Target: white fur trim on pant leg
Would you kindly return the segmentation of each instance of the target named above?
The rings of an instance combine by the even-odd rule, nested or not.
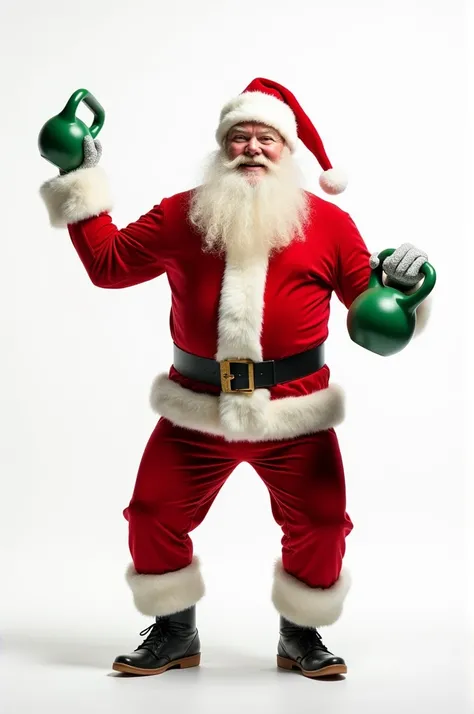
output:
[[[348,569],[343,569],[337,582],[329,588],[312,588],[284,571],[280,559],[275,565],[272,596],[272,601],[277,611],[288,620],[299,626],[312,627],[327,626],[333,624],[340,618],[343,608],[343,604],[351,585],[351,579]]]
[[[60,228],[100,214],[100,213],[112,210],[112,200],[110,195],[108,181],[105,173],[101,167],[97,166],[92,168],[78,169],[67,174],[58,176],[43,183],[40,189],[40,195],[44,202],[48,211],[50,223],[53,227]]]
[[[166,616],[189,608],[197,603],[205,595],[205,588],[200,569],[199,559],[195,556],[191,564],[183,569],[159,575],[137,573],[132,563],[128,566],[126,573],[126,580],[132,591],[135,605],[139,612],[147,616]]]

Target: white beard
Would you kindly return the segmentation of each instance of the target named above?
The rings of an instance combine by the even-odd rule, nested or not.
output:
[[[189,219],[202,235],[205,251],[228,253],[235,259],[242,259],[269,254],[288,245],[295,239],[304,240],[304,228],[308,213],[308,201],[301,184],[300,172],[289,150],[285,147],[279,162],[274,163],[260,157],[255,161],[268,167],[266,174],[256,182],[252,182],[236,167],[250,160],[242,154],[232,161],[228,160],[222,148],[212,155],[203,184],[196,189],[192,197],[189,214]]]

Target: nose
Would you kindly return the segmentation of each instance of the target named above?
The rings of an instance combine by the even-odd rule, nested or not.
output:
[[[251,138],[248,143],[246,148],[246,152],[249,156],[253,156],[257,155],[261,153],[261,148],[256,137],[251,137]]]

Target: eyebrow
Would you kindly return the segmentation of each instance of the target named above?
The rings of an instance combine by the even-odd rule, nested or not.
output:
[[[268,128],[264,129],[258,130],[258,134],[261,135],[270,134],[273,136],[278,137],[278,132],[275,130],[271,128]],[[247,135],[249,134],[248,130],[244,130],[243,128],[236,126],[238,127],[233,127],[232,131],[231,132],[232,134],[237,133],[241,133]]]

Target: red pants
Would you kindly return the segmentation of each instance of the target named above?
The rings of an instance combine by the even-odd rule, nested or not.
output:
[[[222,486],[235,468],[242,462],[248,462],[269,489],[273,516],[282,529],[282,568],[310,588],[328,588],[336,582],[340,574],[345,548],[345,539],[353,527],[345,509],[346,503],[344,472],[336,434],[332,429],[286,441],[272,442],[227,442],[222,438],[180,428],[161,418],[154,430],[143,454],[132,499],[124,514],[129,523],[129,544],[135,570],[139,574],[159,575],[186,568],[193,561],[193,545],[189,535],[203,520]]]

